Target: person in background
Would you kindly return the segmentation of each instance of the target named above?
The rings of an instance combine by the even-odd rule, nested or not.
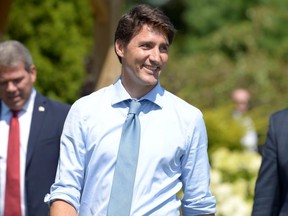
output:
[[[11,40],[0,42],[0,132],[1,136],[0,145],[0,216],[41,216],[48,215],[49,211],[48,207],[43,201],[43,197],[49,190],[51,185],[54,181],[58,162],[60,145],[60,138],[65,118],[70,108],[70,105],[54,101],[39,94],[33,86],[36,80],[37,71],[29,51],[20,41]]]
[[[113,84],[79,99],[73,104],[65,122],[61,140],[59,165],[55,181],[45,199],[47,203],[51,205],[50,216],[61,216],[65,215],[74,216],[78,214],[86,216],[155,215],[175,216],[179,214],[181,206],[183,216],[194,215],[214,215],[216,210],[216,200],[210,191],[210,168],[207,151],[207,135],[205,125],[201,111],[164,89],[160,84],[159,78],[164,69],[168,59],[169,48],[174,37],[175,29],[168,17],[160,10],[144,4],[135,6],[120,18],[115,34],[114,49],[122,65],[120,78]],[[129,122],[131,114],[135,119],[135,125],[141,125],[140,134],[135,140],[133,144],[137,145],[137,139],[140,143],[139,150],[131,152],[129,156],[122,158],[122,149],[126,142],[120,144],[122,126]],[[134,184],[127,185],[125,180],[117,187],[116,177],[127,178],[132,174],[132,170],[117,172],[121,161],[127,166],[135,163],[129,163],[130,159],[136,155],[139,153]],[[114,189],[119,190],[128,187],[133,193],[132,197],[126,190],[120,194],[119,203],[114,204],[115,195]],[[126,117],[130,103],[135,103],[140,106],[140,110],[134,110]],[[177,193],[183,189],[183,200],[178,199]],[[127,204],[121,205],[129,198],[133,199]],[[128,131],[123,130],[123,134]]]
[[[250,98],[250,94],[247,89],[239,88],[235,89],[232,93],[232,100],[235,104],[235,108],[232,114],[233,118],[240,122],[244,129],[244,135],[241,139],[240,142],[247,151],[252,152],[257,152],[258,150],[258,136],[254,126],[254,122],[248,114]]]
[[[286,216],[288,213],[288,166],[287,164],[288,160],[287,154],[288,155],[288,132],[288,109],[284,109],[274,113],[270,116],[269,125],[265,143],[262,149],[262,162],[256,183],[254,197],[252,216]]]

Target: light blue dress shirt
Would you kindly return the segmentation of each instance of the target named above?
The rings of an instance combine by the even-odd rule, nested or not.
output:
[[[148,100],[141,108],[139,115],[141,126],[141,131],[139,159],[135,182],[131,212],[131,216],[174,216],[179,215],[179,208],[182,202],[175,194],[182,188],[184,192],[182,203],[184,216],[215,213],[216,201],[209,188],[210,170],[207,153],[207,135],[202,113],[196,108],[162,88],[159,83],[149,93],[142,98]],[[65,122],[61,141],[60,159],[56,179],[49,193],[45,199],[48,203],[56,199],[62,199],[73,205],[81,216],[106,216],[117,154],[121,135],[121,129],[127,115],[129,107],[125,100],[131,98],[122,85],[120,78],[116,83],[77,100],[72,107]]]

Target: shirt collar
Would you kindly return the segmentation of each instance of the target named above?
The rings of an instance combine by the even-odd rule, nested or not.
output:
[[[112,92],[112,105],[119,103],[126,100],[131,99],[131,97],[122,84],[121,80],[121,76],[113,85]],[[152,102],[158,106],[162,108],[163,106],[163,98],[164,90],[160,83],[158,82],[154,88],[149,92],[145,95],[139,99],[139,101],[144,100],[148,100]]]

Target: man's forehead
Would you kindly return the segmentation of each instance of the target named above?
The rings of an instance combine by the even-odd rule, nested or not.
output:
[[[0,66],[0,78],[1,80],[12,79],[16,79],[20,77],[21,76],[23,76],[23,72],[25,69],[24,65],[20,64],[16,66],[9,66],[11,67],[4,66]]]
[[[135,33],[131,39],[132,40],[139,35],[145,33],[145,32],[149,32],[161,35],[162,36],[163,36],[169,45],[168,40],[168,38],[165,32],[159,28],[149,25],[143,25],[137,33]],[[145,38],[144,39],[145,41]]]
[[[19,63],[14,63],[14,64],[9,66],[5,65],[0,65],[0,71],[5,71],[3,72],[7,71],[11,71],[19,69],[21,69],[25,68],[25,64],[22,62],[17,62]]]

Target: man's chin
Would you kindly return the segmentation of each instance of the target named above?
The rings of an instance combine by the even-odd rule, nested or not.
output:
[[[158,82],[158,79],[151,79],[147,81],[147,85],[151,86],[155,86]]]
[[[21,110],[23,107],[23,103],[20,101],[16,102],[15,102],[8,104],[9,108],[13,110]]]

